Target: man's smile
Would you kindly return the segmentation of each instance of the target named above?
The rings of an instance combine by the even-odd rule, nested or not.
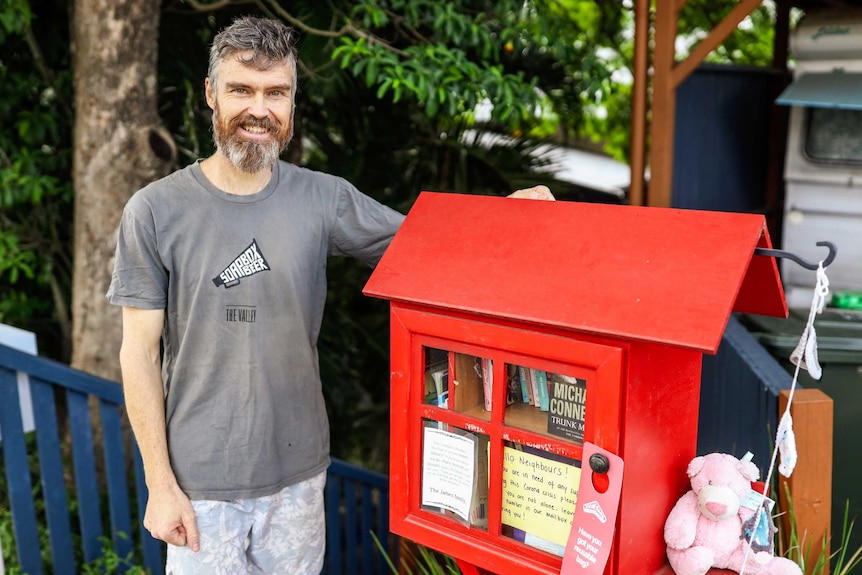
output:
[[[247,124],[238,126],[238,131],[245,137],[249,139],[256,140],[267,139],[270,133],[270,129],[256,125],[249,125]]]

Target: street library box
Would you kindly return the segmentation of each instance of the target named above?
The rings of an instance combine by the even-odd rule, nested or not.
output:
[[[754,255],[755,248],[772,247],[762,215],[534,200],[422,192],[363,290],[365,294],[389,300],[391,329],[390,529],[399,535],[454,557],[465,572],[530,575],[559,574],[573,518],[581,473],[590,473],[590,465],[582,466],[585,441],[622,457],[624,468],[621,498],[607,574],[652,575],[666,563],[662,526],[675,501],[687,488],[686,465],[695,456],[702,353],[716,353],[731,311],[787,316],[785,299],[774,259]]]

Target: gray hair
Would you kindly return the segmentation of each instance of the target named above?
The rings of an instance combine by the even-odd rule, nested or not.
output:
[[[295,97],[297,82],[296,72],[297,68],[296,39],[295,31],[290,27],[277,20],[252,17],[242,17],[237,19],[229,26],[221,31],[215,36],[210,50],[208,76],[214,92],[216,91],[217,74],[220,63],[236,54],[239,62],[259,70],[268,70],[274,65],[285,63],[292,69],[291,96]],[[238,56],[242,52],[251,52],[246,56]]]

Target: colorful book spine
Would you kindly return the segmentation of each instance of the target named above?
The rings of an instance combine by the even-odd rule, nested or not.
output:
[[[538,404],[541,411],[549,411],[549,397],[547,375],[545,371],[533,369],[531,370],[537,391],[538,397]]]
[[[529,398],[528,385],[526,375],[526,368],[519,366],[518,368],[518,372],[520,383],[523,403],[530,404]]]
[[[483,358],[482,361],[482,373],[485,410],[490,412],[492,408],[493,376],[493,363],[491,359]]]
[[[448,369],[444,369],[433,372],[432,376],[435,386],[437,397],[436,403],[439,407],[448,408]]]
[[[548,433],[580,442],[584,440],[585,422],[586,381],[571,377],[557,375],[552,382],[550,408],[548,416]]]
[[[508,365],[506,371],[506,404],[507,406],[515,404],[521,395],[518,372],[517,371],[517,367],[512,365]]]
[[[474,497],[470,513],[470,523],[472,526],[487,529],[488,521],[488,495],[490,443],[487,436],[478,436],[476,471]]]
[[[528,369],[528,378],[531,384],[532,396],[533,400],[531,404],[537,407],[540,407],[540,397],[538,384],[537,379],[537,370],[533,369]]]

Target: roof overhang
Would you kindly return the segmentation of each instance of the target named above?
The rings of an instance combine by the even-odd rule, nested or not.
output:
[[[851,73],[838,70],[832,72],[802,74],[783,91],[776,101],[780,105],[849,109],[862,109],[862,73]]]

